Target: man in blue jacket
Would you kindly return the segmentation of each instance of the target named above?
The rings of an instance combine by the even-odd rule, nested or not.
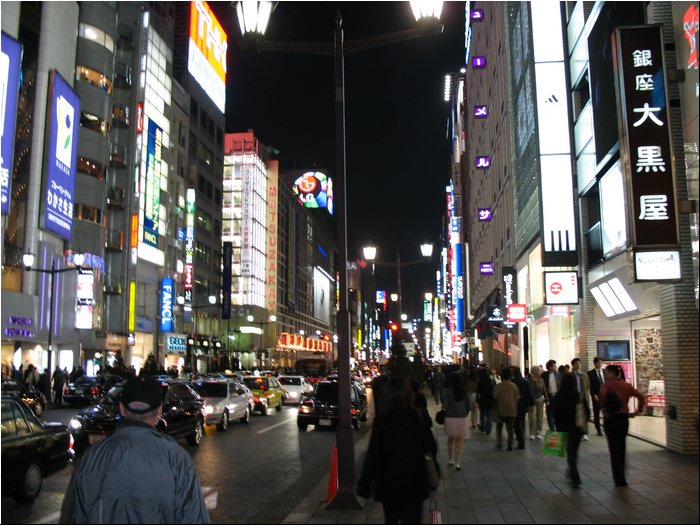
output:
[[[162,394],[160,384],[153,379],[128,379],[121,394],[120,411],[125,419],[113,434],[91,447],[76,468],[68,488],[61,511],[60,523],[210,523],[195,466],[190,456],[169,436],[154,429],[162,413]]]

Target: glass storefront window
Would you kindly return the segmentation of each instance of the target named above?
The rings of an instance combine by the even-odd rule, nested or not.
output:
[[[78,156],[77,171],[94,177],[101,181],[105,180],[106,171],[106,167],[103,165],[94,161],[81,156]]]
[[[86,221],[98,224],[101,224],[102,218],[102,211],[98,208],[83,204],[77,203],[74,208],[74,218],[80,220]]]
[[[103,74],[98,71],[82,66],[78,66],[76,69],[76,80],[89,84],[104,90],[108,94],[112,94],[112,81]]]
[[[81,112],[80,122],[80,126],[97,132],[103,135],[107,135],[110,130],[110,125],[101,119],[97,116],[86,112]]]
[[[109,34],[98,28],[89,24],[81,23],[79,26],[79,37],[81,37],[95,42],[103,46],[111,52],[114,53],[114,40]]]

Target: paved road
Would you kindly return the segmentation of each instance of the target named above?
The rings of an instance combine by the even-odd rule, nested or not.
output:
[[[211,487],[218,492],[216,509],[210,511],[211,522],[226,523],[280,523],[298,503],[328,472],[331,450],[335,443],[335,433],[331,430],[314,430],[312,426],[304,434],[298,430],[296,424],[296,407],[289,406],[278,412],[271,410],[268,416],[253,415],[250,425],[232,424],[226,432],[219,432],[213,427],[207,427],[206,436],[199,447],[189,447],[182,439],[181,444],[192,455],[203,487]],[[66,488],[74,467],[70,466],[46,479],[40,495],[33,504],[19,505],[11,498],[2,497],[1,522],[26,523],[56,523]],[[59,421],[68,423],[75,409],[49,409],[41,419],[45,421]],[[360,431],[355,433],[356,440],[361,439],[370,429],[369,423],[362,425]]]

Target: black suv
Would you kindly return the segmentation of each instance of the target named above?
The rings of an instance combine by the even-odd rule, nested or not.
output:
[[[36,416],[40,416],[46,408],[48,401],[42,392],[33,386],[27,386],[20,382],[15,380],[2,380],[2,395],[7,395],[19,400],[29,407],[33,411]]]
[[[318,382],[313,393],[306,396],[301,402],[298,409],[297,424],[300,430],[305,431],[310,424],[320,427],[330,427],[335,428],[339,422],[339,393],[338,380],[324,380]],[[359,422],[367,420],[367,397],[356,385],[350,384],[352,427],[359,431]]]
[[[204,402],[196,391],[187,383],[174,381],[170,383],[165,382],[161,383],[164,398],[163,405],[163,415],[155,427],[176,439],[185,438],[190,445],[195,446],[199,445],[204,434],[203,430],[205,418],[204,409]],[[116,426],[123,418],[119,411],[119,400],[123,387],[122,383],[113,387],[97,404],[80,411],[70,421],[70,429],[75,441],[74,447],[77,454],[81,454],[91,445],[115,431]]]

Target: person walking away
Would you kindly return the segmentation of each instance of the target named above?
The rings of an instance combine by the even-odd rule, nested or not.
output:
[[[459,372],[452,372],[447,376],[442,395],[443,405],[445,412],[444,431],[447,437],[448,463],[449,466],[454,466],[457,471],[461,470],[461,461],[463,440],[469,437],[469,428],[468,417],[470,410],[468,392],[463,383]]]
[[[502,370],[501,377],[501,382],[494,387],[493,396],[495,402],[495,406],[499,417],[496,430],[497,434],[497,448],[502,449],[502,429],[504,424],[506,425],[507,435],[507,450],[512,450],[514,426],[514,421],[517,415],[517,406],[520,395],[517,386],[511,382],[511,371],[507,368]]]
[[[576,488],[582,483],[577,468],[577,459],[579,447],[583,434],[582,429],[577,426],[576,421],[576,408],[578,403],[582,403],[582,396],[578,391],[574,374],[567,374],[562,377],[561,387],[556,396],[555,410],[554,415],[557,431],[568,433],[567,458],[567,476]]]
[[[621,487],[627,486],[625,475],[626,437],[629,429],[629,399],[634,396],[640,401],[639,411],[642,410],[646,397],[620,377],[620,368],[615,365],[608,365],[605,370],[605,383],[602,388],[599,397],[600,403],[604,413],[604,427],[610,455],[611,467],[615,485]]]
[[[36,387],[38,382],[39,375],[36,368],[33,364],[29,364],[27,368],[24,373],[24,383],[29,387]]]
[[[422,393],[419,382],[415,379],[410,379],[410,384],[412,389],[414,393],[414,405],[421,415],[424,423],[427,427],[432,428],[433,424],[432,418],[429,413],[428,409],[427,400],[424,394]]]
[[[578,357],[571,360],[571,366],[572,374],[576,377],[577,390],[581,396],[583,403],[585,415],[586,425],[584,429],[582,438],[584,442],[589,440],[587,434],[587,423],[590,417],[590,412],[587,401],[590,396],[590,383],[588,375],[581,370],[581,361]]]
[[[434,456],[437,452],[437,445],[429,428],[424,425],[420,415],[413,406],[414,394],[407,378],[403,376],[393,376],[388,379],[385,392],[384,411],[375,417],[369,442],[357,488],[357,496],[381,502],[384,512],[385,523],[420,523],[425,499],[429,496],[430,488],[425,463],[425,456],[428,452]]]
[[[432,382],[432,391],[435,401],[436,406],[442,402],[441,396],[443,387],[444,387],[445,377],[440,366],[438,366],[433,375]]]
[[[161,416],[163,395],[160,384],[152,379],[132,379],[126,382],[121,394],[119,409],[124,419],[113,434],[89,448],[75,469],[63,502],[59,523],[210,523],[195,465],[190,456],[173,438],[155,429],[155,425]]]
[[[516,366],[511,367],[512,382],[517,386],[519,393],[519,398],[517,406],[517,414],[514,428],[516,437],[518,441],[518,449],[525,449],[525,418],[530,407],[535,405],[531,389],[529,383],[522,375],[520,368]]]
[[[39,376],[37,384],[37,388],[42,394],[45,399],[46,406],[51,402],[52,397],[51,394],[51,387],[50,374],[48,368],[45,368],[43,372]]]
[[[501,382],[501,378],[498,374],[498,372],[495,366],[491,366],[490,369],[490,376],[489,376],[491,381],[494,386],[500,383]]]
[[[591,401],[593,413],[593,420],[597,435],[602,436],[600,417],[601,406],[599,400],[599,394],[605,382],[604,375],[602,368],[602,360],[597,355],[593,359],[594,368],[587,372],[589,380]]]
[[[479,414],[478,405],[476,401],[478,382],[478,376],[476,367],[471,367],[467,379],[467,388],[469,396],[469,402],[471,422],[471,429],[477,428],[479,421]]]
[[[542,376],[545,386],[545,404],[547,419],[549,430],[553,431],[556,429],[553,416],[554,406],[556,402],[556,395],[560,387],[561,379],[561,375],[557,372],[556,361],[554,360],[549,360],[546,364],[546,372],[544,372]]]
[[[531,389],[533,397],[534,405],[528,409],[528,427],[531,440],[542,439],[545,399],[545,386],[544,381],[541,376],[542,370],[541,366],[534,366],[531,370],[531,372],[527,379]]]
[[[63,405],[62,404],[62,399],[64,384],[64,376],[63,372],[58,364],[57,365],[52,377],[52,389],[54,393],[54,403],[59,406]]]
[[[493,390],[495,386],[490,378],[489,369],[482,369],[480,372],[480,376],[477,385],[477,394],[476,399],[479,406],[480,422],[480,426],[479,428],[484,434],[489,435],[491,431],[492,423],[493,401]]]

